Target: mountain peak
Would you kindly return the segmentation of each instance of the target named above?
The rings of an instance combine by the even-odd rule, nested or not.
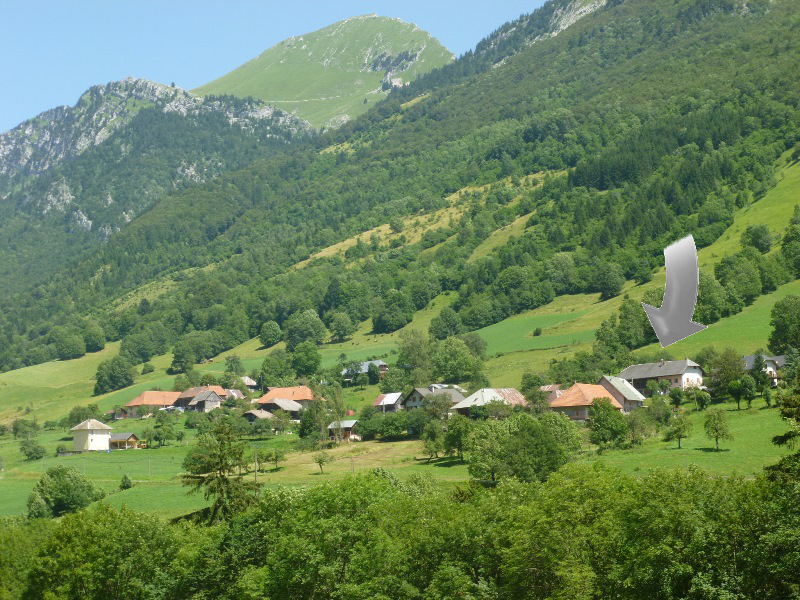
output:
[[[397,18],[381,16],[374,13],[347,18],[315,31],[285,39],[233,71],[195,90],[200,95],[225,93],[240,97],[252,96],[299,115],[319,127],[331,127],[342,123],[365,111],[370,103],[383,99],[391,87],[408,83],[419,75],[451,62],[454,56],[432,36],[415,25]]]

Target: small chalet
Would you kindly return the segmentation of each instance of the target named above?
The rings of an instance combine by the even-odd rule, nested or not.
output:
[[[472,407],[483,406],[495,402],[499,402],[511,406],[527,406],[528,402],[520,392],[514,388],[482,388],[453,406],[451,410],[465,416],[469,416]]]
[[[181,394],[180,392],[169,392],[153,390],[144,392],[126,404],[120,412],[122,416],[134,417],[138,416],[147,410],[158,410],[174,406]]]
[[[356,374],[367,374],[369,370],[369,366],[373,364],[378,368],[380,379],[382,379],[389,370],[389,366],[384,361],[377,359],[379,360],[371,360],[360,363]],[[348,369],[343,369],[341,373],[343,377],[349,375]]]
[[[261,409],[255,409],[245,412],[243,415],[243,417],[252,423],[258,420],[267,419],[273,419],[273,414],[267,410]]]
[[[391,392],[393,393],[381,394],[373,401],[373,406],[377,408],[381,412],[395,412],[402,409],[401,401],[403,396],[402,392]]]
[[[265,400],[264,402],[263,397],[258,403],[259,408],[274,414],[278,410],[282,410],[288,413],[293,420],[299,419],[299,412],[304,409],[301,404],[292,400],[278,398]]]
[[[251,392],[255,391],[259,388],[257,382],[248,376],[244,376],[239,379]]]
[[[608,399],[617,410],[622,411],[623,407],[617,400],[613,398],[608,390],[601,385],[597,385],[580,383],[576,383],[568,389],[550,405],[551,410],[561,413],[574,420],[579,420],[583,421],[589,419],[589,407],[597,400],[603,398]]]
[[[433,384],[427,387],[418,387],[413,389],[403,397],[398,408],[408,409],[421,407],[428,396],[439,395],[445,395],[449,396],[452,404],[456,404],[464,400],[464,396],[461,391],[455,387],[445,387],[439,384]]]
[[[303,386],[280,387],[269,388],[266,394],[257,401],[260,406],[272,400],[289,400],[300,405],[301,408],[307,408],[310,403],[315,399],[313,391],[308,386],[302,385]],[[324,398],[317,399],[324,401]]]
[[[222,405],[223,400],[215,391],[208,389],[210,390],[205,390],[195,395],[186,407],[186,411],[194,411],[206,413],[218,408]]]
[[[765,364],[765,371],[769,376],[773,386],[777,385],[779,378],[779,371],[785,363],[785,355],[779,355],[777,356],[763,356]],[[744,369],[748,372],[752,371],[755,355],[743,356],[744,362]]]
[[[111,427],[95,419],[88,419],[70,429],[73,433],[73,449],[78,452],[91,451],[108,451],[110,448]]]
[[[356,425],[358,421],[356,420],[343,420],[341,421],[333,421],[328,427],[329,435],[331,439],[335,439],[337,429],[341,430],[342,441],[360,441],[360,436],[353,433],[353,429]]]
[[[618,376],[632,384],[639,391],[644,393],[648,381],[653,380],[658,382],[663,381],[668,381],[671,387],[678,387],[682,389],[702,386],[705,373],[700,365],[688,359],[672,361],[661,360],[661,362],[632,365],[623,370]]]
[[[138,448],[139,438],[134,434],[130,432],[125,432],[123,433],[111,433],[109,441],[109,446],[111,450],[117,450],[134,449]]]
[[[637,408],[642,408],[646,397],[638,391],[627,381],[619,377],[607,376],[603,376],[597,384],[605,388],[612,398],[622,405],[623,410],[626,414]]]
[[[187,409],[192,401],[201,393],[210,391],[214,392],[221,402],[223,402],[227,399],[228,395],[227,391],[223,387],[216,385],[211,386],[201,386],[191,388],[181,393],[175,403],[175,406],[180,408]]]

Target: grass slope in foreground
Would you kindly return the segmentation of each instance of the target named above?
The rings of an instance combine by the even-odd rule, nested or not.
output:
[[[385,97],[382,82],[387,71],[405,82],[452,61],[454,56],[433,37],[413,24],[372,14],[349,18],[314,32],[284,40],[233,71],[192,91],[202,95],[229,94],[240,97],[252,96],[307,120],[315,127],[334,127],[365,112],[369,106]],[[416,57],[413,61],[404,61],[399,57],[403,52]]]

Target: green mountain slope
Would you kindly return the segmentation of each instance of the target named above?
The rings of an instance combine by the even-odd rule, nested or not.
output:
[[[252,96],[308,120],[316,127],[335,127],[365,112],[371,105],[385,97],[392,78],[410,82],[419,75],[453,61],[453,55],[428,33],[409,23],[375,15],[365,15],[347,19],[311,33],[287,39],[231,72],[193,91],[202,95],[230,94],[240,97]]]

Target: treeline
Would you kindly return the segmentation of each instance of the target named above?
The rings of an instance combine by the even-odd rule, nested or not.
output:
[[[156,518],[102,506],[56,520],[3,519],[0,534],[5,551],[0,559],[1,589],[10,597],[105,598],[112,594],[153,598],[215,597],[230,598],[382,597],[480,598],[609,597],[621,598],[732,597],[789,598],[796,592],[800,568],[795,552],[800,521],[796,488],[759,479],[721,478],[698,472],[657,472],[637,478],[600,466],[569,466],[543,484],[505,483],[492,490],[467,485],[448,491],[417,475],[404,483],[383,470],[309,488],[263,489],[257,507],[217,528],[164,524]]]

